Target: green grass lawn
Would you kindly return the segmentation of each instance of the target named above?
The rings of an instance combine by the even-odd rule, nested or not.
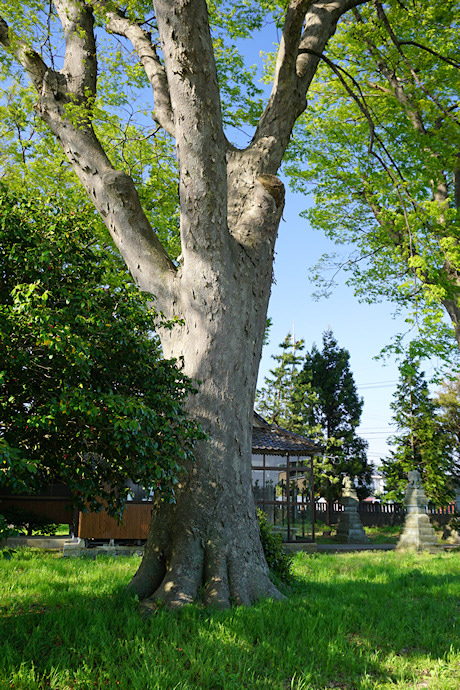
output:
[[[404,525],[386,525],[377,527],[375,526],[371,527],[365,526],[364,530],[369,539],[371,544],[397,544]],[[336,535],[336,525],[328,527],[320,523],[317,529],[316,543],[321,544],[333,544],[337,542]],[[438,539],[441,543],[447,543],[442,539],[443,529],[435,528]]]
[[[394,526],[387,525],[379,527],[364,527],[366,534],[369,538],[371,543],[375,544],[392,543],[396,544],[402,531],[403,525],[398,525]]]
[[[125,594],[124,586],[138,566],[139,558],[64,559],[56,554],[20,549],[10,561],[0,558],[0,690],[82,689],[165,690],[196,688],[211,690],[252,688],[305,690],[390,688],[460,690],[460,552],[403,556],[393,552],[298,555],[294,559],[295,584],[284,602],[264,601],[251,608],[236,608],[221,612],[190,605],[177,613],[159,609],[149,620],[140,618],[136,601]]]
[[[393,526],[371,527],[365,526],[364,530],[369,539],[372,544],[396,544],[402,530],[402,526]],[[317,529],[315,540],[317,544],[332,544],[337,543],[336,534],[336,525],[332,525],[331,527],[324,526]]]

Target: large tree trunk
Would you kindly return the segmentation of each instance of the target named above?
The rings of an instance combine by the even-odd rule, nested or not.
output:
[[[149,602],[160,600],[174,606],[193,601],[201,591],[204,603],[227,606],[231,603],[248,604],[263,596],[280,596],[270,581],[260,541],[251,484],[250,455],[251,443],[250,424],[251,396],[248,390],[231,391],[224,384],[220,390],[220,378],[217,373],[203,385],[192,407],[198,406],[197,417],[206,403],[216,410],[216,420],[202,419],[211,435],[209,441],[201,443],[196,450],[196,460],[178,487],[175,504],[157,503],[154,508],[148,541],[142,563],[130,586],[141,598],[150,597]],[[211,364],[218,367],[220,356],[216,354]]]
[[[141,598],[149,597],[146,606],[159,599],[171,605],[179,605],[194,600],[200,591],[206,603],[228,606],[231,602],[248,604],[263,596],[280,597],[270,580],[260,540],[251,481],[251,461],[253,404],[270,290],[274,242],[283,206],[282,186],[274,177],[255,183],[250,200],[251,216],[255,222],[254,200],[264,226],[264,239],[248,249],[231,240],[227,253],[211,261],[185,256],[181,279],[191,284],[177,305],[177,315],[184,319],[184,325],[162,335],[166,355],[184,358],[186,373],[200,381],[199,392],[189,402],[190,411],[208,433],[209,439],[196,447],[196,459],[179,485],[174,506],[158,502],[154,508],[149,538],[142,563],[130,586]],[[200,212],[194,221],[199,224],[203,216]],[[277,190],[276,201],[272,194],[274,186]]]

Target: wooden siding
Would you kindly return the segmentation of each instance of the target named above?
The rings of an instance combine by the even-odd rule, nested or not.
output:
[[[143,540],[147,538],[152,510],[152,503],[144,502],[138,503],[132,502],[128,502],[124,510],[122,523],[118,523],[116,519],[111,517],[103,510],[97,513],[80,513],[79,518],[78,537],[86,539],[124,539]]]
[[[58,523],[72,525],[74,518],[74,511],[67,498],[41,497],[33,496],[8,495],[10,496],[0,496],[1,508],[16,507],[32,512],[39,516],[45,516]]]

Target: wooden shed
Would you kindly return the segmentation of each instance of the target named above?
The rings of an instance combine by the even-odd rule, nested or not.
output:
[[[322,448],[310,439],[294,433],[276,425],[267,423],[260,415],[254,413],[253,441],[252,446],[252,482],[256,505],[266,513],[270,522],[281,534],[285,542],[315,541],[314,458],[322,454]]]

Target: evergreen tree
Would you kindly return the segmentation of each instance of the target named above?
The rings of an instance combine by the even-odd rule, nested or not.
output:
[[[445,431],[449,435],[451,442],[451,453],[450,474],[458,481],[460,481],[460,376],[455,379],[444,382],[434,401],[437,407],[440,420]]]
[[[293,431],[292,408],[291,401],[299,366],[303,363],[303,357],[300,353],[304,348],[304,340],[295,340],[289,332],[280,346],[281,354],[271,356],[279,365],[275,368],[270,370],[270,376],[265,378],[265,386],[256,392],[256,408],[269,422]]]
[[[437,414],[437,406],[429,396],[429,390],[424,375],[420,370],[418,361],[410,357],[400,364],[400,378],[391,408],[394,413],[393,419],[400,433],[390,439],[394,447],[388,459],[382,459],[382,473],[385,478],[386,490],[385,496],[389,500],[401,501],[407,481],[407,472],[415,469],[420,472],[427,497],[436,505],[442,505],[452,500],[452,493],[450,472],[451,456],[451,440]]]
[[[305,358],[304,367],[296,378],[293,398],[294,430],[301,433],[307,433],[325,448],[323,460],[316,463],[316,471],[315,475],[316,487],[326,499],[329,505],[340,497],[342,476],[349,475],[357,481],[358,496],[364,497],[368,492],[372,468],[368,463],[366,452],[367,443],[355,433],[360,421],[364,399],[359,397],[349,363],[350,356],[347,350],[339,347],[331,331],[327,330],[323,335],[323,348],[320,352],[315,345]]]

